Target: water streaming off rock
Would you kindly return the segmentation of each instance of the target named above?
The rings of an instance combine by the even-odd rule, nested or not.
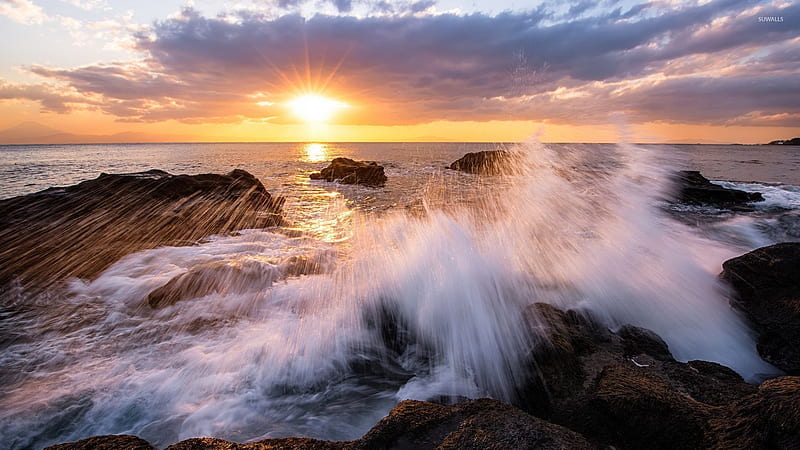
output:
[[[360,150],[305,147],[290,161],[255,162],[247,158],[270,191],[286,197],[287,226],[212,237],[194,246],[156,248],[128,255],[91,281],[76,280],[32,297],[23,291],[4,293],[0,371],[0,436],[13,448],[35,447],[99,434],[130,433],[161,446],[194,436],[215,436],[237,441],[286,436],[350,439],[358,437],[403,398],[428,399],[443,396],[491,397],[512,401],[519,386],[532,374],[526,358],[529,347],[540,343],[535,324],[522,322],[523,307],[539,301],[593,313],[612,328],[628,323],[652,329],[665,339],[677,358],[716,360],[751,378],[774,370],[757,356],[752,336],[744,321],[728,305],[728,293],[717,277],[722,261],[775,238],[787,213],[800,194],[793,186],[757,185],[767,195],[767,209],[782,201],[781,214],[750,214],[670,208],[665,202],[678,155],[632,146],[549,146],[533,143],[508,148],[519,154],[515,173],[486,178],[441,169],[466,150],[463,146],[402,147],[393,153],[369,148],[364,159],[385,160],[390,181],[384,190],[308,182],[307,173],[326,159]]]

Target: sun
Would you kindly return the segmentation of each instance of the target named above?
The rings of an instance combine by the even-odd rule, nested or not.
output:
[[[307,94],[295,98],[286,104],[298,118],[308,123],[324,123],[329,121],[334,114],[339,110],[350,106],[345,103],[314,94]]]

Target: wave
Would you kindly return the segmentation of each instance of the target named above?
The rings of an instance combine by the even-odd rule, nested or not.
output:
[[[518,172],[483,182],[479,195],[466,198],[432,178],[422,213],[395,210],[379,216],[353,214],[339,206],[326,211],[319,223],[335,222],[335,240],[322,233],[295,234],[289,230],[253,230],[234,236],[217,236],[193,247],[166,247],[128,255],[91,282],[74,281],[66,292],[54,292],[44,301],[15,304],[14,326],[24,328],[24,336],[4,348],[0,360],[5,388],[0,399],[0,435],[14,447],[38,446],[101,434],[130,433],[161,445],[196,436],[215,436],[237,441],[300,435],[331,439],[357,438],[400,400],[458,396],[513,400],[518,387],[532,374],[525,355],[539,340],[521,314],[528,304],[543,302],[592,314],[612,329],[628,323],[651,329],[663,337],[678,360],[702,359],[719,362],[752,379],[775,370],[758,357],[752,334],[742,317],[728,306],[729,293],[717,278],[722,261],[738,254],[738,250],[707,239],[669,217],[658,204],[670,189],[670,170],[650,151],[625,144],[601,155],[578,146],[555,149],[533,142],[516,146]],[[199,267],[224,267],[225,281],[158,310],[147,305],[148,294]],[[312,260],[317,270],[295,273],[291,268],[296,260]]]

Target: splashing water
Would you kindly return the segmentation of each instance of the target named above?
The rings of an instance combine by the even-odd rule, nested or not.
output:
[[[518,170],[508,176],[475,180],[483,186],[468,196],[436,177],[430,184],[423,215],[396,210],[379,217],[354,214],[339,202],[314,224],[335,223],[335,232],[296,235],[278,230],[252,230],[236,236],[216,237],[194,247],[163,247],[126,256],[92,282],[73,281],[68,290],[4,309],[4,320],[25,331],[23,338],[2,347],[0,379],[5,386],[0,397],[0,436],[13,447],[38,446],[100,434],[130,433],[161,446],[194,436],[214,436],[239,441],[298,435],[348,440],[360,436],[402,398],[430,399],[441,395],[512,399],[516,388],[529,376],[524,359],[530,344],[521,310],[535,301],[588,310],[612,328],[628,323],[654,330],[667,341],[676,358],[719,361],[747,377],[774,371],[756,355],[753,337],[743,321],[728,305],[728,294],[716,278],[722,261],[738,252],[706,240],[664,215],[658,203],[669,188],[669,171],[644,149],[621,145],[612,153],[597,154],[569,146],[559,151],[530,142],[513,149]],[[157,310],[147,306],[147,295],[183,274],[196,272],[202,266],[205,277],[224,276],[225,289],[212,289]],[[292,271],[297,260],[313,261],[314,271]]]

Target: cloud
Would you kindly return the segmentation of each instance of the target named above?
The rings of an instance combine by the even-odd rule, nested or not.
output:
[[[33,24],[40,24],[48,19],[42,8],[35,4],[30,0],[0,0],[0,15],[3,15],[17,22],[28,25]]]
[[[610,114],[622,112],[633,121],[666,121],[686,123],[796,123],[800,108],[800,61],[796,47],[800,21],[800,4],[754,4],[748,0],[721,0],[668,8],[652,2],[600,13],[579,2],[574,10],[581,16],[559,19],[548,9],[496,14],[445,14],[428,11],[433,3],[420,1],[417,11],[360,17],[319,15],[308,18],[295,14],[272,17],[253,12],[230,16],[205,17],[192,9],[135,33],[135,46],[143,55],[142,61],[69,68],[31,67],[32,72],[95,99],[102,98],[101,109],[126,121],[155,121],[173,119],[187,122],[226,121],[271,117],[278,122],[291,120],[281,103],[306,90],[320,91],[352,104],[340,117],[346,123],[388,125],[421,123],[439,120],[543,120],[570,124],[607,122]],[[757,16],[784,16],[782,23],[759,23]],[[341,8],[351,8],[353,3],[341,1]]]
[[[51,84],[42,83],[38,84],[13,84],[0,80],[0,100],[27,100],[39,102],[42,106],[43,110],[48,112],[65,113],[72,111],[75,105],[88,105],[90,101],[86,96],[73,92],[66,92]]]

